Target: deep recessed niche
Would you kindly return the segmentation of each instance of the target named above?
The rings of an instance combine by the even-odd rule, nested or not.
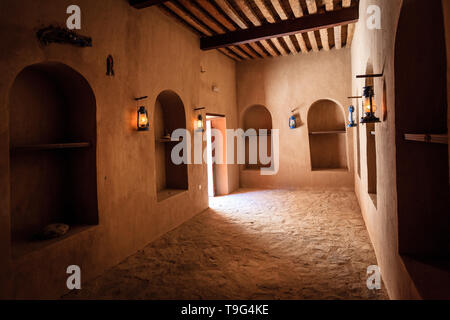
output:
[[[319,100],[312,104],[308,112],[308,124],[311,160],[312,171],[329,170],[347,170],[346,136],[345,117],[342,108],[337,104],[330,100]]]
[[[243,128],[246,132],[249,129],[255,129],[255,136],[250,136],[245,139],[245,170],[257,170],[263,168],[270,167],[271,163],[266,164],[262,163],[260,156],[259,151],[261,147],[260,142],[260,138],[261,134],[265,134],[260,132],[261,129],[267,129],[267,144],[266,148],[267,152],[267,157],[271,158],[271,141],[272,119],[271,115],[269,111],[265,106],[259,105],[255,105],[246,109],[244,113],[243,120]],[[250,141],[252,138],[256,138],[256,150],[257,154],[256,159],[256,163],[252,164],[250,162],[251,157],[250,154]]]
[[[69,235],[86,226],[98,224],[96,165],[96,101],[93,91],[84,77],[70,67],[60,63],[42,63],[26,67],[17,76],[10,92],[10,178],[11,202],[11,237],[14,255],[19,255],[38,248],[50,242],[37,240],[36,235],[47,225],[55,223],[64,223],[70,226]]]
[[[155,162],[156,188],[158,201],[161,201],[180,193],[188,189],[188,169],[187,164],[174,164],[171,159],[171,154],[173,147],[179,143],[178,141],[172,141],[166,137],[172,134],[175,129],[186,129],[186,119],[184,106],[180,97],[174,91],[166,90],[159,94],[155,104],[154,115],[155,149]]]

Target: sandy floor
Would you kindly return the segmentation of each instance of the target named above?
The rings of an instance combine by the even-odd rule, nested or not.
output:
[[[83,284],[83,290],[64,298],[87,299],[387,299],[386,290],[368,290],[366,284],[368,266],[376,264],[376,259],[365,228],[355,196],[352,192],[322,192],[277,190],[269,191],[241,190],[233,195],[211,199],[209,209],[151,244],[89,283]]]

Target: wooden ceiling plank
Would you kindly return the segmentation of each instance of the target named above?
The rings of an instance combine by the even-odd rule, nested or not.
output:
[[[295,17],[295,18],[299,18],[303,16],[303,11],[300,2],[300,0],[289,0],[289,4],[293,13]],[[295,34],[295,36],[298,42],[302,52],[305,53],[309,52],[308,48],[302,35],[303,34]]]
[[[312,43],[316,42],[317,49],[318,51],[318,43],[321,43],[319,31],[317,30],[332,28],[341,25],[346,25],[350,23],[356,23],[359,18],[359,7],[355,5],[348,8],[342,9],[319,14],[307,15],[300,18],[286,20],[271,24],[266,24],[256,27],[252,27],[246,30],[239,30],[225,34],[215,35],[211,37],[205,37],[201,38],[201,49],[208,50],[231,45],[237,45],[252,42],[266,40],[276,37],[278,38],[287,35],[291,35],[304,32],[311,32],[312,36],[304,40]],[[318,41],[313,37],[315,32],[317,33]],[[315,45],[311,44],[312,48]]]
[[[341,26],[336,26],[338,27],[334,27],[334,44],[336,49],[341,49],[341,42],[342,44],[341,37]],[[325,2],[325,9],[326,11],[330,11],[334,10],[334,4],[333,0],[324,0]],[[328,51],[329,50],[331,46],[330,45],[331,39],[328,39],[327,40]],[[322,31],[321,29],[321,34],[322,36],[322,32],[327,34],[327,38],[328,38],[328,30],[327,30]],[[324,42],[324,38],[322,38],[322,45]],[[324,45],[324,49],[327,50],[325,47]]]
[[[289,0],[289,3],[295,17],[298,18],[303,16],[304,15],[300,2],[300,0]]]
[[[205,36],[205,34],[183,19],[172,11],[167,7],[163,5],[158,5],[158,8],[164,13],[172,18],[173,18],[182,25],[190,30],[191,30],[196,34],[200,36],[200,37]]]
[[[232,59],[236,61],[242,61],[244,60],[240,57],[234,54],[228,50],[226,49],[228,48],[222,48],[218,49],[220,52]]]
[[[258,8],[261,12],[264,18],[270,23],[276,23],[275,18],[274,18],[269,10],[263,0],[254,0],[254,2]],[[271,39],[273,43],[277,49],[281,54],[281,55],[286,56],[290,53],[285,50],[285,49],[277,38],[272,38],[274,39]],[[293,45],[290,39],[287,41],[289,41],[293,47]],[[289,43],[288,46],[289,48]]]
[[[280,18],[280,19],[285,20],[289,19],[285,11],[284,10],[282,5],[280,1],[282,0],[273,0],[273,2],[272,3],[275,10]]]
[[[258,58],[260,57],[256,54],[250,49],[245,45],[247,44],[242,44],[244,45],[239,45],[237,48],[246,55],[250,58],[253,59]]]
[[[301,33],[298,33],[294,35],[296,38],[299,44],[302,53],[308,53],[309,51],[303,37]]]
[[[215,0],[216,3],[232,21],[242,29],[247,29],[247,26],[244,21],[240,18],[238,13],[235,10],[229,3],[227,0]],[[253,50],[254,50],[263,57],[267,57],[267,53],[262,50],[257,43],[249,43],[249,46],[253,48]],[[268,49],[269,56],[271,55],[275,55],[275,51],[274,53],[273,49],[271,53]]]
[[[239,27],[243,29],[247,29],[247,26],[244,21],[240,18],[238,14],[234,9],[228,2],[227,0],[215,0],[215,1],[220,8],[227,14],[229,18],[235,22]]]
[[[259,26],[262,24],[261,23],[257,16],[253,11],[249,5],[246,0],[237,0],[236,3],[247,18],[251,21],[254,26]]]
[[[198,30],[204,34],[208,36],[212,36],[212,33],[206,28],[197,21],[187,14],[177,6],[171,2],[167,2],[163,5],[166,7],[175,14],[194,28]]]
[[[309,31],[311,32],[308,32],[308,37],[310,41],[312,49],[315,52],[319,52],[319,49],[314,32],[313,31]],[[308,13],[311,15],[317,13],[317,8],[316,1],[314,0],[305,0],[308,9]],[[327,42],[328,44],[328,40],[327,38]]]
[[[193,15],[199,19],[206,25],[217,33],[220,34],[225,33],[227,30],[215,21],[213,20],[209,17],[201,10],[190,0],[176,0],[184,7]]]
[[[264,50],[263,50],[258,46],[256,42],[252,43],[247,44],[262,57],[263,57],[263,58],[268,56]],[[270,57],[270,54],[269,55]]]
[[[278,56],[278,54],[272,47],[268,42],[267,40],[263,40],[263,41],[258,42],[265,48],[268,53],[274,57]]]
[[[267,7],[265,2],[262,0],[254,0],[256,5],[266,19],[270,23],[274,23],[276,22],[275,18]],[[287,20],[286,14],[280,4],[279,0],[273,0],[272,4],[274,8],[281,20]],[[283,39],[292,54],[297,54],[297,50],[295,48],[294,44],[289,36],[283,36]],[[278,39],[272,39],[274,44],[283,56],[290,54],[284,48]]]
[[[233,24],[228,21],[226,17],[223,16],[209,0],[196,0],[199,6],[200,6],[205,10],[219,22],[226,28],[227,28],[227,31],[235,31],[236,29],[233,25]]]
[[[288,17],[281,4],[280,0],[273,0],[272,5],[273,3],[274,8],[281,20],[286,20],[289,18]],[[289,36],[283,36],[283,38],[292,54],[296,54],[298,53],[293,42],[292,41]],[[299,41],[300,48],[302,46]],[[296,36],[297,40],[298,42],[298,38]],[[306,49],[306,44],[305,47]]]
[[[355,25],[356,24],[352,23],[348,25],[347,36],[346,43],[346,47],[351,47],[352,42],[353,40],[355,29]],[[342,6],[343,8],[347,8],[351,6],[352,2],[352,0],[342,0]]]
[[[248,4],[245,0],[238,0],[236,3],[245,16],[251,21],[254,26],[261,26],[261,23],[258,18],[253,12],[249,5]],[[268,40],[266,40],[259,41],[269,53],[273,56],[278,56],[278,55],[273,49],[267,41]]]

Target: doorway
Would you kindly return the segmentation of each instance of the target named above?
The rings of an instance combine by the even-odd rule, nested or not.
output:
[[[226,161],[226,119],[224,115],[210,114],[206,114],[206,136],[207,146],[206,153],[208,180],[208,196],[212,197],[229,194],[228,181],[228,167]]]

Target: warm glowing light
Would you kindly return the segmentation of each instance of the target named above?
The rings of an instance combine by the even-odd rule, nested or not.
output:
[[[141,106],[138,111],[138,130],[141,131],[145,131],[149,129],[149,125],[148,114],[145,108],[146,107]]]
[[[376,106],[375,102],[373,98],[373,96],[369,97],[365,97],[364,102],[364,111],[367,113],[371,112],[375,112],[376,110]]]
[[[361,123],[375,123],[380,122],[379,118],[377,118],[375,114],[376,108],[374,96],[374,91],[373,86],[366,86],[363,90],[363,99],[364,97],[363,106],[365,114],[363,118],[361,119]]]
[[[196,129],[200,131],[203,131],[203,119],[201,114],[199,115],[198,116],[198,117],[196,121]]]

